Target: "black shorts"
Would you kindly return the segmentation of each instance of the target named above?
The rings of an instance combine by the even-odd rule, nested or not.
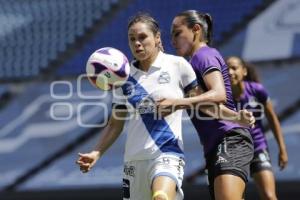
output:
[[[269,153],[267,149],[262,149],[264,150],[260,150],[254,153],[254,157],[252,161],[251,160],[250,169],[250,175],[253,176],[253,174],[263,170],[268,170],[272,171],[272,167],[270,158]]]
[[[248,177],[250,168],[250,164],[253,158],[254,150],[252,138],[248,130],[241,128],[236,128],[228,132],[223,139],[220,144],[216,147],[214,151],[206,155],[206,165],[208,173],[208,178],[210,194],[213,200],[214,198],[214,179],[218,176],[224,174],[231,174],[237,176],[241,178],[246,182],[248,181]]]

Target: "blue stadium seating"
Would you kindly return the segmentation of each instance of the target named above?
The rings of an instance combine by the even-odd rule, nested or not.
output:
[[[282,64],[279,66],[274,66],[275,64],[270,65],[261,67],[262,66],[257,66],[258,71],[262,80],[263,85],[265,86],[273,102],[275,108],[278,113],[282,112],[300,99],[300,92],[294,92],[291,94],[292,89],[297,85],[297,80],[299,79],[300,69],[298,63],[291,64],[290,62],[286,64]]]
[[[94,20],[100,19],[105,11],[108,11],[113,3],[117,3],[117,0],[49,0],[17,1],[0,0],[0,23],[1,27],[0,32],[0,42],[1,48],[0,55],[0,66],[1,64],[0,78],[5,79],[16,79],[24,77],[33,77],[39,74],[42,69],[48,67],[50,61],[56,59],[59,53],[65,51],[68,44],[74,43],[76,37],[84,34],[85,29],[92,26]]]
[[[295,181],[299,181],[300,177],[300,170],[299,153],[300,131],[300,111],[298,111],[281,124],[286,144],[287,152],[288,152],[289,160],[287,168],[283,171],[280,171],[280,170],[277,164],[278,158],[278,146],[276,140],[270,132],[267,133],[268,142],[270,154],[273,166],[273,168],[277,180]]]
[[[162,36],[163,42],[166,52],[174,53],[170,44],[170,27],[173,17],[180,12],[189,9],[196,9],[203,12],[209,12],[213,17],[215,25],[214,26],[214,37],[215,41],[220,41],[222,38],[222,33],[229,31],[233,25],[243,20],[243,17],[254,12],[255,8],[263,2],[262,0],[246,1],[230,0],[225,3],[221,0],[212,1],[206,0],[192,0],[184,1],[180,0],[164,1],[153,1],[135,0],[127,8],[120,11],[116,17],[110,22],[105,25],[88,44],[85,45],[83,49],[63,66],[59,68],[58,73],[60,75],[67,75],[84,73],[86,60],[92,52],[101,47],[110,46],[120,49],[130,58],[130,53],[127,40],[127,24],[129,17],[135,14],[139,11],[144,11],[148,12],[158,20],[162,31]]]
[[[5,107],[0,110],[0,159],[2,164],[0,166],[0,191],[6,186],[13,183],[17,178],[39,164],[45,159],[64,147],[68,143],[82,135],[89,129],[91,125],[101,122],[105,110],[98,105],[100,97],[96,100],[90,99],[83,99],[78,96],[77,82],[73,80],[68,85],[64,84],[56,84],[53,88],[53,94],[56,96],[50,95],[51,83],[47,82],[35,83],[24,86],[24,90]],[[81,82],[81,91],[86,95],[100,96],[99,91],[92,87],[89,82],[86,80]],[[108,92],[108,97],[102,100],[103,105],[108,103],[108,109],[111,104],[107,102],[111,99]],[[51,106],[55,105],[59,103],[56,107],[53,107],[53,115],[51,112]],[[79,126],[80,122],[83,125]]]

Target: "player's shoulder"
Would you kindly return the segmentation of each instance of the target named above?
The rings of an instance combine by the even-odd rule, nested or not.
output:
[[[252,88],[250,89],[256,92],[264,92],[265,90],[264,86],[260,83],[259,82],[249,81],[244,81],[246,85],[247,84],[249,87],[250,88]]]
[[[180,56],[175,55],[166,53],[164,53],[165,59],[167,59],[171,61],[178,62],[186,61],[185,58],[184,58]]]
[[[194,54],[191,59],[192,62],[207,62],[207,61],[216,59],[220,57],[222,57],[221,56],[218,50],[214,48],[207,46],[206,46],[197,50]]]
[[[191,66],[190,65],[190,64],[184,57],[170,54],[164,53],[165,60],[164,60],[167,65],[175,69],[175,68],[178,69],[183,67],[183,68]]]
[[[265,87],[261,84],[262,83],[252,81],[244,81],[245,83],[252,87],[256,89],[261,89]]]

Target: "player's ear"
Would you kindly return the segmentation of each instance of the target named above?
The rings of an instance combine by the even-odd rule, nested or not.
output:
[[[159,47],[160,45],[161,47],[161,35],[159,31],[155,36],[155,46]]]
[[[199,33],[201,30],[201,26],[199,24],[195,24],[192,29],[193,32],[195,33]]]
[[[159,31],[157,34],[156,32],[155,38],[155,42],[156,44],[160,43],[161,39],[161,35]]]
[[[199,24],[196,24],[192,27],[192,31],[194,35],[194,37],[193,41],[197,40],[196,41],[202,40],[203,36],[202,35],[201,28],[202,28]]]
[[[248,71],[244,66],[243,69],[243,74],[244,78],[246,75],[247,77]]]

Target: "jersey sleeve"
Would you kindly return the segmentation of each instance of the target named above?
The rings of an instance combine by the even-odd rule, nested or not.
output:
[[[262,84],[256,84],[256,98],[260,101],[258,102],[265,103],[270,99],[268,98],[270,98],[267,91],[266,90]]]
[[[198,85],[196,75],[190,63],[183,58],[180,59],[179,69],[181,85],[184,90],[185,93],[192,89]]]
[[[193,67],[196,72],[197,73],[201,74],[202,78],[203,77],[209,72],[215,70],[221,71],[221,67],[219,62],[216,56],[210,55],[201,55],[203,54],[198,55],[196,54],[191,61]]]

